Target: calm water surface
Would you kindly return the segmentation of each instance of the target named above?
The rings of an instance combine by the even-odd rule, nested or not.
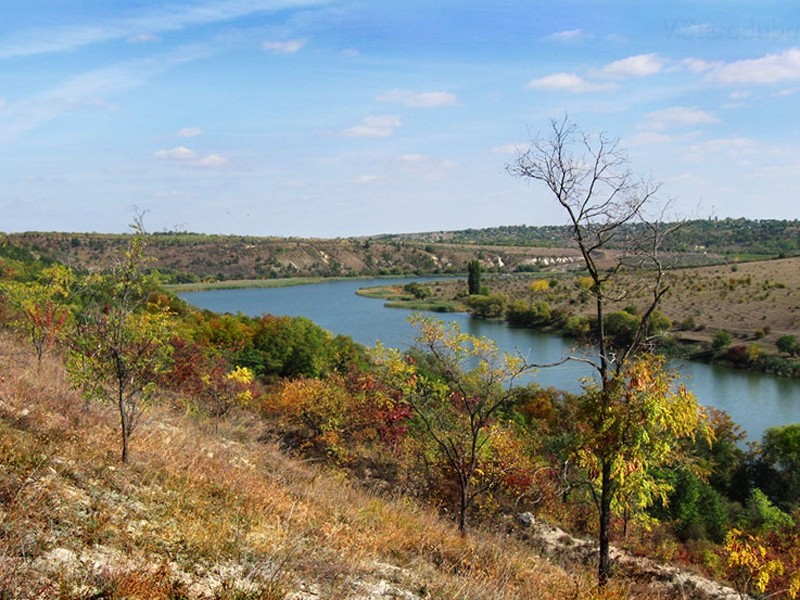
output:
[[[268,313],[275,315],[304,316],[335,334],[346,335],[367,346],[373,346],[380,340],[385,346],[404,348],[412,345],[415,332],[407,321],[409,314],[406,310],[384,308],[383,301],[361,297],[354,294],[358,288],[411,282],[418,279],[348,280],[292,287],[203,291],[182,293],[181,297],[194,306],[219,312],[242,313],[255,317]],[[674,362],[673,366],[678,369],[701,403],[723,409],[749,433],[749,439],[759,439],[766,428],[778,425],[800,422],[800,380],[784,378],[691,362]],[[445,320],[458,322],[464,332],[493,339],[502,350],[523,352],[530,362],[540,364],[555,362],[566,355],[576,353],[569,340],[556,336],[509,326],[503,322],[476,320],[461,312],[435,315]],[[593,374],[591,368],[584,364],[572,362],[556,367],[539,370],[529,378],[542,386],[552,386],[572,392],[580,392],[580,380]]]

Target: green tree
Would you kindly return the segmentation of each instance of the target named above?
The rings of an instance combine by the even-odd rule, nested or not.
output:
[[[501,318],[504,313],[506,305],[506,297],[497,295],[487,295],[478,294],[467,297],[465,302],[471,314],[478,318]]]
[[[586,480],[599,513],[603,512],[603,502],[610,501],[609,511],[619,511],[629,515],[640,513],[658,500],[666,504],[673,486],[670,481],[656,476],[658,470],[689,462],[690,458],[680,440],[693,440],[702,423],[702,413],[694,396],[683,385],[676,385],[677,375],[665,370],[665,358],[656,355],[642,354],[627,362],[625,368],[617,372],[604,388],[598,385],[588,385],[579,400],[573,456],[576,462],[588,476]]]
[[[265,315],[255,323],[252,345],[252,352],[258,364],[254,365],[241,360],[237,361],[263,375],[276,375],[282,377],[319,376],[325,373],[331,368],[335,358],[334,336],[305,317],[293,317]]]
[[[649,322],[668,288],[660,255],[661,242],[675,227],[665,227],[661,219],[663,211],[654,206],[659,186],[650,181],[636,178],[629,169],[629,160],[617,141],[604,134],[588,135],[565,117],[551,122],[549,135],[533,137],[529,148],[519,154],[508,168],[512,175],[536,181],[546,187],[567,215],[571,240],[579,249],[587,275],[579,283],[586,298],[593,301],[596,326],[594,359],[580,358],[595,369],[599,381],[587,387],[583,403],[592,410],[584,413],[583,441],[577,448],[585,466],[597,470],[592,472],[598,515],[599,560],[598,577],[600,585],[605,584],[611,572],[610,537],[611,516],[614,505],[623,495],[640,497],[629,489],[638,479],[643,500],[653,495],[651,482],[640,466],[667,460],[675,443],[675,432],[687,433],[698,424],[696,403],[691,395],[671,393],[667,384],[658,388],[661,398],[637,389],[635,373],[643,368],[645,372],[655,364],[652,359],[633,360],[650,342]],[[625,302],[631,296],[642,306],[638,324],[623,340],[616,340],[606,330],[606,314],[610,301]],[[641,420],[630,420],[635,429],[624,436],[616,429],[628,410],[639,416],[651,410],[673,410],[673,403],[686,411],[673,419],[667,415],[660,416],[660,428],[650,430]],[[656,436],[652,443],[637,445],[632,453],[619,441],[627,436]],[[612,242],[616,249],[611,266],[599,261]],[[617,276],[626,271],[636,275],[621,282]],[[606,434],[618,437],[609,444],[602,443]],[[631,467],[635,477],[625,475]]]
[[[90,297],[86,306],[79,316],[76,331],[72,337],[67,366],[72,383],[81,389],[86,398],[114,403],[119,411],[121,442],[121,460],[126,464],[129,460],[129,440],[147,403],[152,399],[158,378],[168,367],[171,348],[169,343],[173,330],[168,308],[148,302],[151,285],[143,270],[145,262],[145,235],[139,220],[133,226],[135,232],[110,275],[93,277],[86,290]]]
[[[416,347],[424,353],[425,363],[399,351],[377,347],[376,358],[383,381],[401,394],[401,401],[411,408],[419,426],[443,459],[458,490],[457,513],[459,531],[466,532],[468,511],[476,499],[496,485],[501,469],[493,460],[493,421],[514,396],[513,384],[519,376],[530,368],[520,357],[500,353],[492,341],[462,333],[456,323],[447,325],[437,320],[414,317],[410,320],[419,330]]]
[[[788,507],[800,503],[800,423],[769,428],[763,433],[761,448],[761,456],[771,475],[772,483],[771,487],[778,498]]]
[[[787,334],[779,337],[776,341],[776,345],[779,351],[787,354],[790,356],[797,356],[800,352],[800,343],[794,335]]]
[[[468,294],[471,295],[481,294],[481,278],[482,268],[479,260],[475,259],[469,261],[468,266]]]
[[[405,285],[403,289],[407,292],[412,294],[415,298],[419,300],[423,300],[431,296],[433,293],[430,287],[421,285],[417,282],[412,282]]]
[[[728,349],[731,344],[733,340],[732,335],[728,332],[724,330],[719,330],[715,335],[712,340],[712,349],[716,352],[723,352]]]

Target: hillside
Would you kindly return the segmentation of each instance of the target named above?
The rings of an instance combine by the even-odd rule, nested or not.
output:
[[[483,529],[466,538],[458,535],[452,524],[407,498],[378,496],[340,474],[285,455],[277,446],[266,423],[252,414],[241,413],[217,425],[192,416],[166,396],[151,409],[134,438],[133,461],[128,465],[119,464],[114,413],[110,408],[85,404],[66,385],[60,358],[47,358],[39,367],[31,353],[5,334],[0,335],[0,486],[2,535],[0,539],[0,588],[3,598],[198,598],[294,598],[353,598],[572,599],[677,598],[698,584],[709,592],[695,591],[693,597],[734,598],[733,593],[681,574],[673,588],[661,581],[669,578],[661,567],[625,567],[630,577],[617,577],[603,592],[596,590],[593,568],[573,564],[568,570],[537,556],[530,544],[545,549],[511,521],[490,531]],[[567,556],[584,546],[553,529]]]
[[[383,235],[358,238],[314,239],[212,235],[176,232],[158,232],[148,236],[149,251],[155,260],[154,266],[172,283],[217,280],[237,280],[300,277],[370,276],[412,274],[464,273],[469,260],[479,258],[485,270],[505,273],[568,269],[578,264],[578,251],[569,242],[568,232],[564,226],[529,226],[521,225],[458,231]],[[792,256],[800,254],[800,224],[796,221],[725,219],[687,221],[666,240],[662,250],[671,253],[670,264],[704,265]],[[0,257],[27,259],[33,257],[61,262],[83,270],[107,268],[129,236],[121,234],[27,232],[0,236]],[[637,233],[634,225],[622,230],[622,236]]]
[[[523,270],[554,265],[568,266],[577,263],[578,253],[576,249],[547,247],[474,245],[362,239],[345,239],[329,240],[196,235],[192,234],[153,234],[148,236],[148,252],[154,260],[153,266],[175,283],[203,280],[231,280],[313,276],[331,277],[342,276],[372,276],[410,273],[423,274],[465,272],[468,261],[480,258],[486,267],[507,271]],[[31,255],[61,262],[82,270],[107,269],[128,239],[127,235],[44,233],[9,234],[3,239],[7,256]]]

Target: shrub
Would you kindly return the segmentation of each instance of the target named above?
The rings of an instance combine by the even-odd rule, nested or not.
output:
[[[712,349],[716,352],[723,352],[729,347],[733,340],[732,335],[728,332],[724,330],[719,330],[715,335],[712,341]]]
[[[584,316],[573,315],[567,318],[563,330],[565,335],[578,338],[584,338],[588,337],[591,328],[590,327],[589,319]]]
[[[474,317],[483,318],[501,318],[504,313],[506,305],[506,300],[503,296],[493,295],[484,295],[472,295],[466,298],[466,303],[470,312]]]
[[[507,320],[512,324],[530,327],[548,325],[551,320],[551,307],[547,302],[543,301],[527,304],[522,301],[517,301],[509,304],[506,315]]]
[[[777,339],[776,344],[778,350],[791,356],[796,356],[800,351],[800,343],[797,339],[796,336],[787,334],[782,336]]]

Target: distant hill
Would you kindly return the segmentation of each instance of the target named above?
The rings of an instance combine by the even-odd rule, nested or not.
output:
[[[764,256],[783,257],[800,254],[800,220],[751,220],[742,218],[728,219],[689,220],[666,239],[662,250],[670,252],[687,252],[706,251],[719,254],[748,254]],[[459,231],[393,235],[383,237],[386,241],[398,240],[422,242],[443,242],[459,244],[510,246],[560,247],[567,245],[570,229],[566,226],[539,226],[516,225],[479,229],[470,229]],[[622,228],[620,237],[635,234],[637,225]]]
[[[155,259],[154,268],[166,276],[169,282],[182,283],[206,280],[262,279],[292,277],[338,277],[413,274],[420,275],[465,272],[467,263],[476,258],[483,262],[485,270],[522,271],[556,265],[568,266],[578,262],[578,251],[572,248],[428,243],[414,240],[358,238],[329,240],[289,238],[268,238],[190,234],[158,234],[149,234],[147,253]],[[7,235],[3,243],[10,254],[61,262],[80,270],[95,270],[109,268],[128,238],[125,234],[68,233],[22,233]]]
[[[463,273],[469,261],[478,258],[486,271],[513,272],[571,268],[579,264],[577,249],[570,244],[567,227],[518,225],[489,228],[407,234],[393,234],[356,238],[314,239],[212,235],[176,232],[153,233],[148,236],[148,253],[156,259],[154,267],[166,276],[167,282],[186,283],[197,281],[296,277],[377,276],[381,275]],[[663,251],[681,254],[680,263],[698,265],[756,258],[773,258],[800,255],[800,221],[723,219],[688,221],[666,240]],[[110,265],[129,236],[122,234],[27,232],[6,235],[0,238],[0,261],[18,271],[33,260],[62,262],[80,270],[104,269]],[[630,225],[621,235],[636,234],[636,225]]]

